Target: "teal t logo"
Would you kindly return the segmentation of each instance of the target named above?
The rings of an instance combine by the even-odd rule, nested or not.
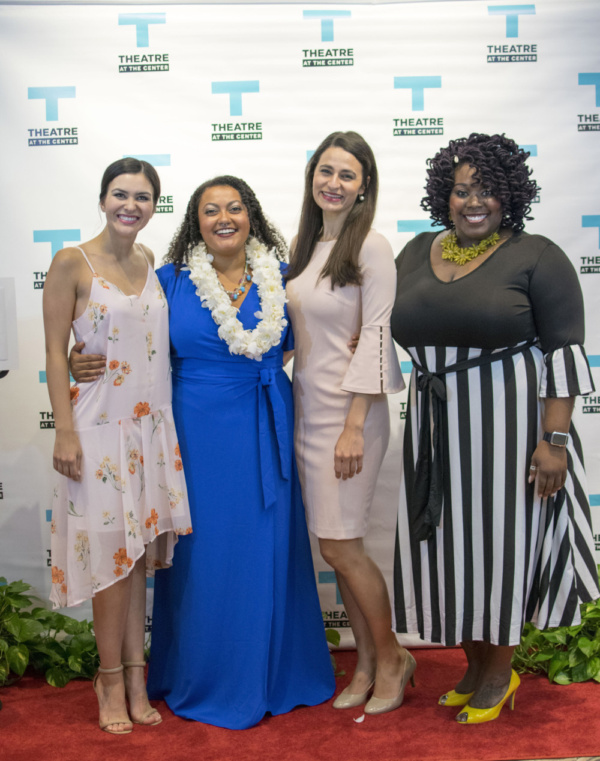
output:
[[[408,76],[404,77],[394,77],[394,89],[412,89],[412,111],[424,111],[424,90],[427,88],[441,88],[441,76]]]
[[[488,11],[489,15],[506,15],[506,38],[516,38],[520,35],[518,26],[519,20],[519,15],[535,15],[535,4],[526,5],[512,5],[488,6]]]
[[[351,11],[347,10],[303,10],[303,17],[306,19],[321,19],[321,42],[334,42],[334,20],[338,18],[347,17],[351,17]]]
[[[599,250],[600,248],[600,215],[582,215],[582,228],[599,228]]]
[[[118,25],[134,25],[136,28],[136,39],[137,47],[149,47],[149,24],[166,24],[166,13],[161,13],[129,13],[119,14]]]
[[[397,220],[397,231],[400,233],[407,232],[411,232],[417,235],[423,232],[440,231],[444,228],[438,225],[434,225],[432,221],[419,219],[420,220]]]
[[[124,158],[131,157],[141,161],[145,161],[155,167],[162,166],[171,166],[171,154],[127,154],[122,157]]]
[[[67,241],[72,242],[81,240],[81,234],[79,229],[57,229],[53,230],[33,230],[33,239],[35,243],[40,242],[50,243],[52,252],[52,259],[58,251],[62,249]]]
[[[212,94],[228,94],[230,99],[230,116],[242,116],[242,94],[247,93],[254,93],[259,92],[259,80],[251,80],[247,81],[236,81],[212,82]]]
[[[600,107],[600,73],[579,73],[578,78],[578,85],[588,85],[595,86],[595,103],[596,107]]]
[[[58,121],[58,101],[62,98],[76,98],[76,88],[73,86],[67,86],[63,87],[28,87],[28,99],[44,99],[46,102],[46,121]]]

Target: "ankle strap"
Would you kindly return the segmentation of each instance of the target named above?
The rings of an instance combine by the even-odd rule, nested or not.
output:
[[[123,662],[122,665],[124,667],[140,667],[145,668],[147,662],[143,661],[138,661],[140,662]]]
[[[120,664],[122,665],[112,668],[106,668],[98,667],[98,672],[100,673],[109,674],[113,674],[118,673],[123,671],[123,664]]]

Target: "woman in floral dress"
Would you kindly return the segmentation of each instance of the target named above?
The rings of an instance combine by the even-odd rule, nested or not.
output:
[[[60,476],[54,491],[52,527],[52,601],[55,607],[72,606],[92,598],[94,626],[101,664],[94,683],[100,707],[100,728],[112,734],[130,733],[134,723],[153,726],[161,722],[159,713],[149,705],[144,678],[145,571],[170,566],[177,535],[191,532],[189,510],[180,454],[172,416],[167,303],[153,269],[153,254],[134,240],[153,215],[160,192],[159,176],[149,163],[129,158],[112,163],[105,171],[101,186],[100,205],[107,222],[100,235],[78,247],[68,247],[55,254],[44,288],[44,312],[48,386],[55,420],[56,434],[53,463]],[[95,382],[69,388],[67,349],[72,329],[77,341],[85,342],[85,352],[106,355],[106,369]]]

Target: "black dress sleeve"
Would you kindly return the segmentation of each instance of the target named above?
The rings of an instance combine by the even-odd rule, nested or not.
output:
[[[583,298],[576,271],[564,252],[549,240],[531,274],[529,293],[541,348],[544,353],[544,366],[540,391],[540,397],[569,397],[593,392],[594,387],[588,362],[583,346],[585,335]]]

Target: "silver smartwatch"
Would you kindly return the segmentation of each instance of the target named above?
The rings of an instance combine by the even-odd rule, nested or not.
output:
[[[554,446],[561,447],[566,447],[568,443],[569,439],[569,435],[567,433],[559,432],[555,432],[550,433],[544,432],[543,436],[543,440],[549,443]]]

